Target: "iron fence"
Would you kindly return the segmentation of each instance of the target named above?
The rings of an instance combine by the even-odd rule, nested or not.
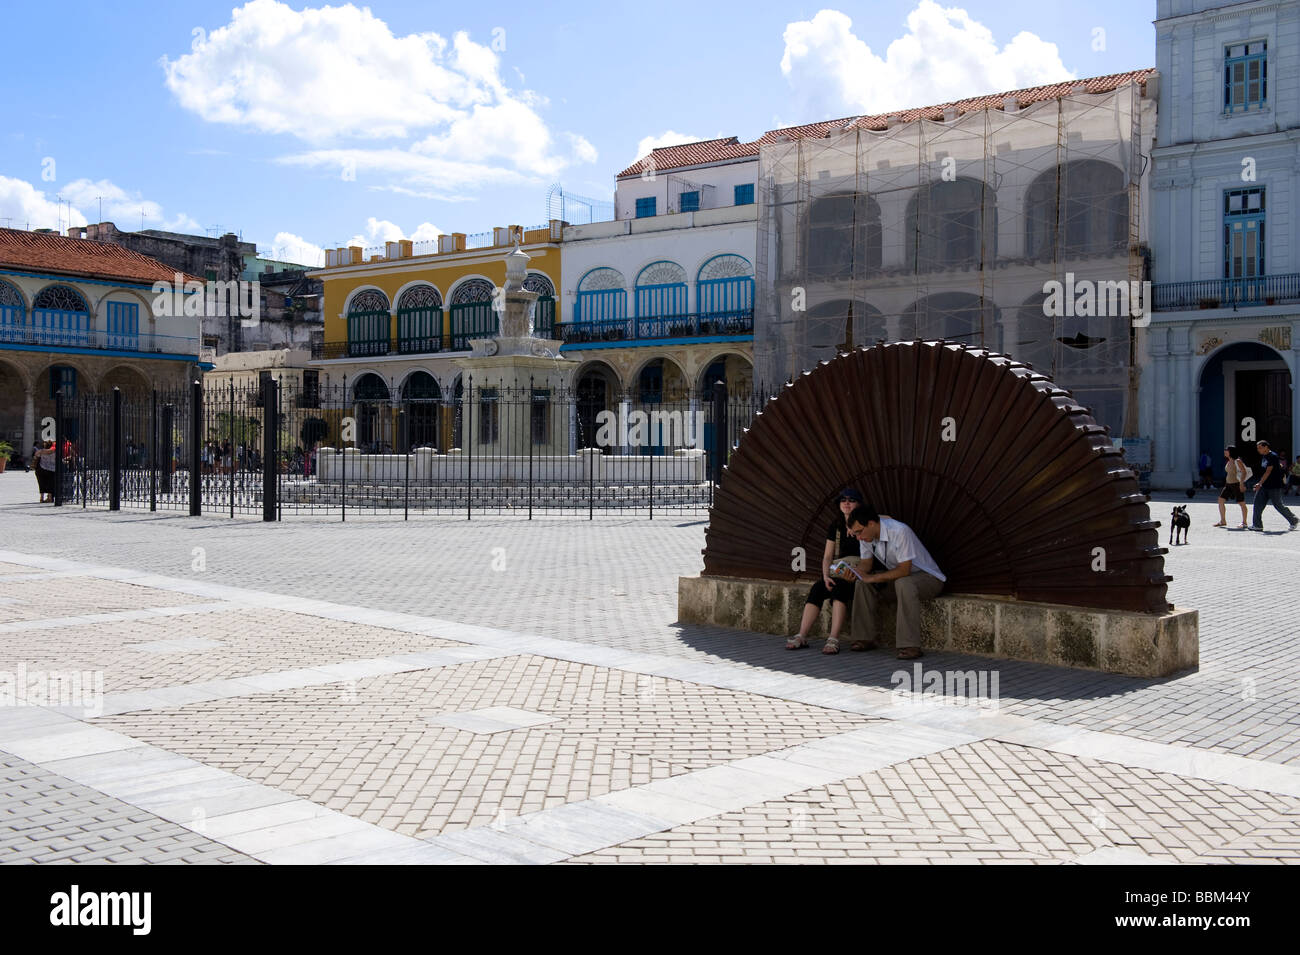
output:
[[[62,506],[171,510],[218,516],[261,515],[266,521],[299,514],[345,519],[361,514],[408,518],[425,514],[595,517],[596,513],[649,517],[706,513],[728,455],[763,404],[765,391],[730,395],[721,383],[706,394],[655,392],[617,394],[569,391],[541,382],[465,381],[449,394],[408,391],[400,399],[343,384],[301,389],[269,379],[251,387],[211,377],[180,392],[83,394],[57,400],[58,503]]]

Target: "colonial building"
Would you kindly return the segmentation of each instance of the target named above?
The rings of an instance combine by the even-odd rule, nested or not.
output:
[[[688,399],[699,400],[715,382],[723,381],[731,394],[749,394],[753,388],[753,333],[756,151],[731,138],[659,148],[618,174],[614,221],[564,227],[562,248],[565,282],[562,299],[567,319],[560,330],[564,354],[576,362],[573,379],[579,402],[579,422],[585,445],[593,442],[596,415],[603,411]]]
[[[427,244],[401,240],[373,250],[354,247],[327,250],[326,268],[309,274],[323,281],[324,339],[313,352],[325,403],[342,402],[358,421],[357,445],[368,448],[399,448],[408,434],[411,445],[445,450],[462,445],[457,407],[464,385],[458,360],[470,355],[470,340],[495,336],[499,317],[498,291],[505,281],[505,254],[518,243],[531,258],[524,287],[538,294],[533,320],[539,337],[551,338],[560,314],[555,296],[561,280],[560,223],[556,222],[529,228],[509,225],[475,237],[453,232]],[[411,422],[401,421],[402,407],[410,408]]]
[[[1157,63],[1162,76],[1152,189],[1155,311],[1149,328],[1150,360],[1142,375],[1143,431],[1153,436],[1154,485],[1186,488],[1196,477],[1200,453],[1209,453],[1220,479],[1223,475],[1222,448],[1236,443],[1249,464],[1256,465],[1255,439],[1264,438],[1289,455],[1297,450],[1300,392],[1295,387],[1300,357],[1300,1],[1225,3],[1221,0],[1157,0]]]
[[[856,116],[768,134],[759,142],[759,213],[756,258],[758,276],[754,347],[758,379],[781,382],[852,346],[885,341],[941,338],[1007,353],[1051,375],[1080,399],[1115,437],[1137,433],[1132,295],[1145,277],[1145,227],[1142,217],[1146,162],[1155,128],[1155,71],[1142,70],[1001,93],[884,115]],[[1053,294],[1056,288],[1116,289],[1103,308],[1094,296],[1076,306],[1074,293]],[[982,415],[986,409],[960,409],[960,420]]]
[[[233,314],[208,316],[203,326],[203,344],[205,361],[232,352],[287,348],[308,348],[321,337],[320,281],[309,278],[304,266],[260,257],[254,244],[241,241],[233,232],[216,237],[152,230],[122,232],[111,221],[70,228],[67,235],[120,246],[154,258],[175,270],[213,282],[227,283],[234,281],[257,283],[258,322],[243,322],[244,316]]]
[[[146,256],[115,245],[39,232],[0,229],[0,433],[26,457],[40,432],[40,421],[54,415],[57,391],[71,398],[82,392],[107,392],[116,386],[127,393],[147,394],[151,389],[179,388],[199,373],[198,319],[194,317],[157,317],[154,311],[153,282],[173,283],[176,270]]]

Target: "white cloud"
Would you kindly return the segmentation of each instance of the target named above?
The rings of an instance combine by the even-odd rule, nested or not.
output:
[[[115,222],[124,232],[138,229],[142,210],[147,228],[203,234],[203,229],[194,219],[181,211],[168,219],[161,204],[142,197],[139,192],[130,192],[107,179],[95,181],[83,178],[61,185],[52,195],[37,189],[26,181],[0,176],[0,223],[7,222],[14,228],[49,228],[63,230],[101,220],[100,212],[102,199],[102,220]]]
[[[784,33],[785,49],[780,68],[804,103],[809,119],[856,113],[878,113],[1067,80],[1076,76],[1063,65],[1056,45],[1023,31],[999,49],[992,32],[962,9],[941,7],[932,0],[922,0],[906,18],[906,32],[888,44],[883,57],[873,52],[866,42],[854,35],[850,18],[840,11],[822,9],[811,20],[788,23]]]
[[[323,267],[325,262],[324,249],[293,233],[283,231],[277,232],[272,243],[271,258],[316,267]]]
[[[106,179],[95,181],[83,178],[61,186],[60,193],[75,205],[94,215],[96,221],[100,221],[100,209],[103,209],[102,221],[113,221],[123,232],[138,229],[142,214],[145,228],[199,234],[204,234],[204,228],[190,216],[181,212],[167,219],[161,205],[154,201],[146,199],[138,192],[130,192]]]
[[[45,228],[58,229],[87,224],[87,220],[75,206],[71,209],[24,180],[0,176],[0,226],[19,229],[29,229]]]
[[[669,130],[657,136],[646,136],[641,139],[636,148],[636,153],[630,161],[629,165],[646,156],[654,149],[694,142],[704,141],[705,137],[679,133]]]
[[[448,189],[494,185],[513,181],[534,184],[575,163],[594,162],[595,150],[581,137],[568,137],[568,153],[556,151],[557,139],[537,110],[547,105],[545,97],[526,89],[512,90],[503,82],[499,54],[461,31],[448,40],[433,32],[397,36],[370,9],[347,5],[295,10],[277,0],[254,0],[233,11],[230,22],[200,37],[190,53],[161,61],[166,83],[182,106],[210,122],[226,123],[261,132],[290,134],[311,144],[309,152],[283,157],[282,161],[306,166],[330,166],[345,151],[357,166],[411,185]],[[392,146],[362,146],[357,141],[389,140]]]

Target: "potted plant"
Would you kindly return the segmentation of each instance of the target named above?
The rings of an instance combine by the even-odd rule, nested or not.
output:
[[[12,445],[5,441],[0,440],[0,473],[4,472],[9,459],[14,456],[15,450]]]

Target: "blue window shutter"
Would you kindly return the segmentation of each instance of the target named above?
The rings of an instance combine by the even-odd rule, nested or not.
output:
[[[680,212],[698,211],[700,206],[700,193],[697,191],[681,192],[680,203]]]
[[[656,216],[657,197],[645,197],[636,200],[636,218]]]
[[[734,187],[734,205],[740,205],[753,204],[754,200],[754,184],[741,184]]]

